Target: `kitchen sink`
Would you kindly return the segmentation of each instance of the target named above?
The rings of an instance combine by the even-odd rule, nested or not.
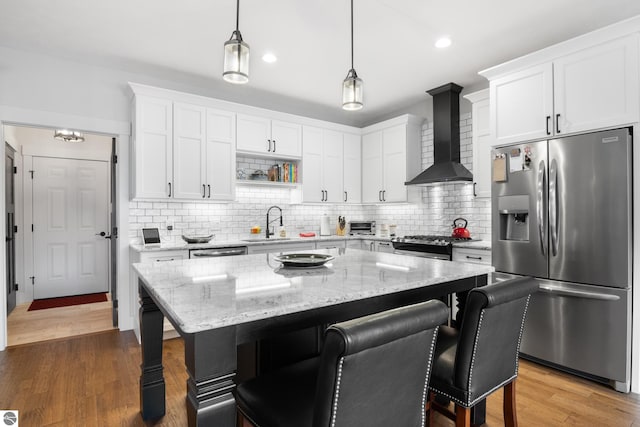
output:
[[[255,238],[241,239],[241,241],[246,242],[267,242],[267,241],[271,242],[286,241],[291,240],[291,238],[274,238],[259,237]]]

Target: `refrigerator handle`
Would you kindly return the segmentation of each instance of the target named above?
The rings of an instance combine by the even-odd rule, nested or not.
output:
[[[551,251],[553,256],[556,256],[558,251],[558,206],[557,202],[558,198],[557,189],[557,163],[554,158],[551,162],[549,172],[549,219],[551,243]]]
[[[546,245],[545,224],[543,223],[544,217],[544,193],[545,171],[546,168],[544,160],[539,163],[538,167],[537,188],[537,202],[536,209],[538,226],[540,245],[541,250],[543,255],[546,255]]]
[[[564,296],[594,299],[608,301],[616,301],[620,299],[620,297],[616,295],[609,294],[597,292],[593,292],[578,290],[572,290],[556,286],[550,285],[539,285],[539,291],[541,292]]]

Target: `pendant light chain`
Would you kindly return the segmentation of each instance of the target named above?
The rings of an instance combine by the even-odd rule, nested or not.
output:
[[[351,0],[351,69],[354,69],[354,65],[353,67],[354,61],[354,33],[353,26],[354,28],[353,19],[353,0]]]
[[[236,18],[236,32],[239,32],[239,6],[240,0],[237,0]]]

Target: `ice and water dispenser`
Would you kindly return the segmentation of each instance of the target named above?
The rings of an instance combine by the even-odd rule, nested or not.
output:
[[[529,220],[530,216],[529,199],[529,195],[513,195],[498,197],[499,228],[500,240],[504,240],[529,241]]]

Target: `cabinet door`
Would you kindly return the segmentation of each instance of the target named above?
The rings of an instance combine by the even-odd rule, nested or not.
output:
[[[473,103],[472,110],[473,168],[474,186],[474,193],[476,197],[491,197],[491,149],[492,141],[490,125],[489,99],[487,98]]]
[[[553,80],[551,63],[548,63],[490,81],[491,117],[492,132],[495,137],[494,143],[498,145],[507,143],[518,142],[542,138],[552,135],[553,123]]]
[[[173,154],[174,160],[174,192],[173,197],[177,199],[205,199],[206,159],[205,143],[206,139],[205,126],[205,108],[188,104],[174,103],[174,112]]]
[[[166,198],[170,196],[173,177],[173,163],[172,140],[173,136],[172,103],[168,100],[143,96],[136,96],[135,105],[135,133],[134,137],[135,151],[135,198]]]
[[[343,194],[343,133],[329,130],[323,130],[323,159],[322,163],[323,173],[323,187],[325,191],[325,201],[335,203],[340,203],[344,201]]]
[[[349,134],[344,134],[343,165],[344,169],[343,176],[344,201],[347,203],[361,203],[362,197],[361,181],[362,177],[361,172],[361,139],[359,135]]]
[[[265,118],[243,115],[237,115],[237,129],[236,133],[237,141],[237,150],[261,154],[268,154],[272,151],[270,137],[270,120]]]
[[[382,198],[384,202],[407,202],[407,190],[404,183],[407,179],[406,168],[407,162],[406,153],[407,137],[405,125],[399,125],[383,130],[383,176],[384,184]]]
[[[377,241],[375,245],[377,253],[378,252],[393,253],[394,251],[394,247],[393,249],[392,243],[388,242]]]
[[[300,125],[286,122],[276,121],[271,121],[271,142],[272,140],[271,152],[277,156],[298,157],[302,156],[302,128]]]
[[[555,113],[554,122],[556,134],[561,134],[585,131],[637,122],[638,112],[638,37],[633,35],[577,52],[554,61],[554,101]]]
[[[365,203],[374,203],[382,201],[383,178],[382,155],[382,131],[377,131],[363,136],[362,143],[362,201]]]
[[[320,202],[324,200],[324,196],[322,182],[322,129],[313,127],[303,126],[303,148],[302,171],[303,195],[303,202]]]
[[[216,200],[234,200],[235,196],[235,117],[233,113],[209,109],[207,111],[207,128],[206,161],[207,167],[206,171],[207,199]]]

